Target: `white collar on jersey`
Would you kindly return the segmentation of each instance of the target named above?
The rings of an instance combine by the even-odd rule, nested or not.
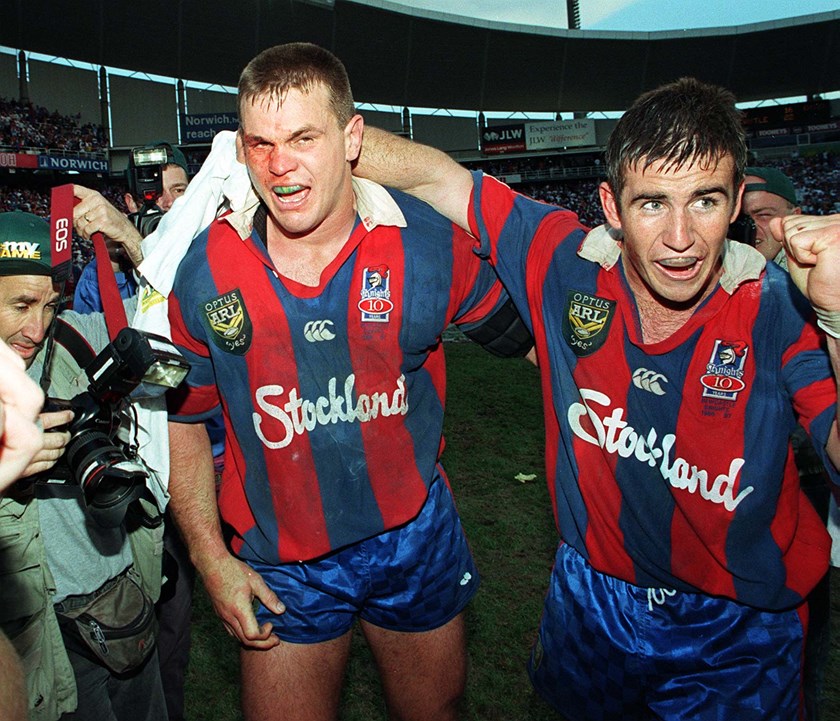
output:
[[[731,295],[739,285],[747,281],[758,279],[765,268],[766,261],[761,253],[748,245],[726,239],[723,250],[723,274],[720,281],[720,286]],[[611,269],[621,257],[620,232],[605,224],[595,228],[587,234],[577,252],[581,258],[597,263],[607,270]]]

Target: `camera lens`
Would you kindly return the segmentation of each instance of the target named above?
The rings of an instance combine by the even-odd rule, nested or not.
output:
[[[147,476],[140,466],[127,457],[122,450],[115,446],[107,435],[99,431],[91,430],[83,432],[72,438],[67,448],[67,462],[78,484],[82,488],[89,513],[100,526],[117,527],[122,521],[128,504],[140,496]]]

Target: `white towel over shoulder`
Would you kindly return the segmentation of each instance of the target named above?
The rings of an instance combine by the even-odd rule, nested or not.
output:
[[[136,312],[131,324],[135,328],[169,337],[170,333],[167,311],[167,299],[172,289],[177,268],[194,238],[212,222],[222,210],[241,210],[257,202],[245,166],[236,160],[235,132],[223,131],[215,136],[210,153],[200,170],[190,183],[185,193],[162,218],[156,230],[143,241],[144,260],[137,269],[139,277],[139,295]],[[140,454],[155,474],[148,484],[162,510],[168,501],[169,453],[165,398],[137,402]]]

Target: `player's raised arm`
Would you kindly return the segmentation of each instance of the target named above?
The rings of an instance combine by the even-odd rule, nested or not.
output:
[[[788,257],[788,267],[793,280],[808,299],[817,314],[818,323],[827,334],[827,345],[836,381],[840,387],[840,214],[825,216],[792,215],[771,221],[771,231],[776,238],[783,241]],[[836,420],[826,445],[826,449],[836,468],[840,469],[840,420]],[[840,399],[836,415],[840,418]]]
[[[409,193],[432,205],[436,210],[464,229],[469,231],[468,218],[468,206],[473,185],[471,173],[444,153],[434,148],[413,142],[378,128],[365,127],[361,156],[353,170],[354,174]]]

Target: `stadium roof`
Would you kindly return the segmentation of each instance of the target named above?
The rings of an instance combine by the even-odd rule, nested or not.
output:
[[[561,30],[482,21],[456,22],[454,16],[407,8],[380,0],[242,0],[16,0],[0,3],[0,45],[103,65],[234,87],[241,69],[258,51],[278,43],[308,40],[333,50],[346,64],[357,100],[388,105],[494,111],[538,112],[623,110],[640,92],[687,74],[730,88],[741,102],[840,91],[840,11],[737,27],[642,33]]]

